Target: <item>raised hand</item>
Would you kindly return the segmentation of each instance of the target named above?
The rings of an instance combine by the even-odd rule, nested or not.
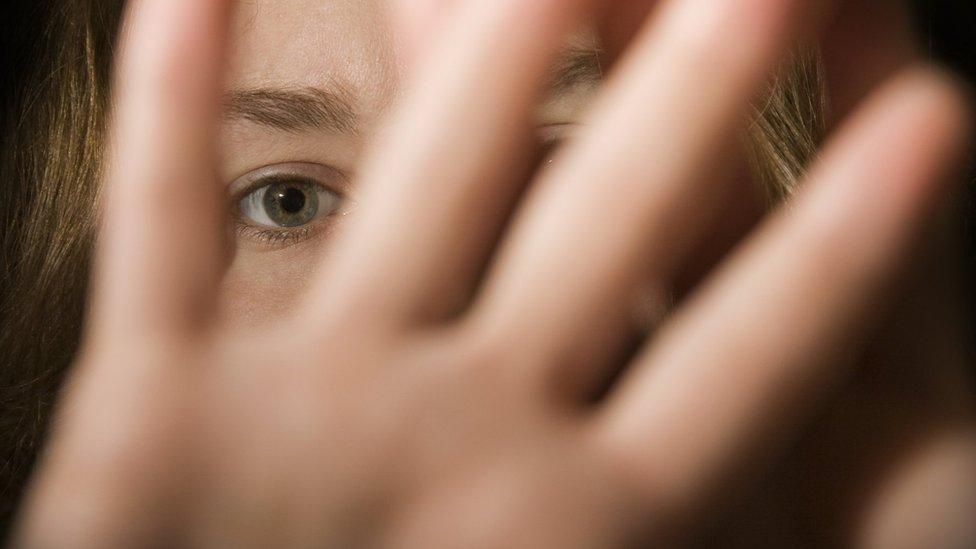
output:
[[[25,547],[198,546],[590,547],[679,538],[773,458],[819,395],[841,372],[834,366],[898,271],[942,198],[967,134],[964,100],[945,75],[916,67],[887,82],[842,125],[791,208],[776,213],[650,340],[606,398],[594,406],[580,397],[605,378],[627,323],[634,289],[641,282],[665,287],[722,194],[721,158],[748,113],[748,104],[818,8],[796,0],[665,1],[652,12],[600,96],[584,133],[561,152],[521,200],[530,117],[543,72],[563,37],[588,14],[613,8],[594,1],[461,1],[361,174],[364,189],[359,208],[310,289],[308,309],[263,338],[230,338],[216,327],[214,295],[223,270],[223,210],[214,174],[228,1],[142,0],[131,11],[118,81],[105,214],[89,334],[19,532]]]

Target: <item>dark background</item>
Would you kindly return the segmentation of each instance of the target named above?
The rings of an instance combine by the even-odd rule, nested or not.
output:
[[[976,91],[976,0],[914,0],[920,28],[926,35],[930,54],[948,64],[965,76]],[[969,280],[971,311],[976,319],[976,270],[976,183],[976,149],[970,157],[969,172],[969,184],[966,190],[966,214],[964,218],[966,235],[968,247],[967,264]],[[976,342],[976,324],[971,326],[970,334]]]
[[[972,0],[915,0],[916,11],[919,15],[920,27],[928,36],[930,53],[952,65],[967,76],[976,85],[976,3]]]

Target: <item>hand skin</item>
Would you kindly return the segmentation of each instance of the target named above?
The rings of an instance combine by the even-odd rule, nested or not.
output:
[[[951,81],[932,69],[912,67],[887,80],[842,124],[794,205],[765,222],[664,325],[605,401],[594,407],[559,399],[552,382],[568,355],[600,356],[624,321],[627,299],[639,280],[666,286],[688,233],[702,225],[708,164],[734,134],[748,103],[800,29],[807,3],[783,0],[690,0],[663,5],[639,35],[594,109],[590,129],[536,182],[499,246],[492,240],[520,186],[511,161],[525,135],[537,78],[560,39],[590,9],[609,9],[596,1],[473,1],[460,7],[416,79],[363,172],[363,208],[313,281],[307,311],[279,332],[241,340],[213,330],[215,288],[223,270],[221,205],[212,181],[228,3],[208,0],[142,0],[133,10],[121,61],[105,217],[89,332],[44,463],[34,485],[16,542],[25,547],[235,546],[599,547],[687,538],[697,519],[761,476],[834,381],[842,376],[843,357],[874,319],[876,303],[889,298],[918,239],[927,233],[968,136],[964,99]],[[496,254],[474,304],[460,315],[445,316],[444,297],[468,285],[490,253]],[[609,197],[591,191],[608,180],[627,190]],[[489,82],[469,67],[505,67]],[[447,147],[456,154],[447,166],[437,153]],[[473,97],[493,109],[469,109]],[[460,139],[478,127],[482,140]],[[692,21],[707,32],[688,32]]]
[[[972,322],[965,308],[965,284],[959,279],[961,246],[956,240],[955,205],[948,204],[940,227],[925,238],[900,286],[899,296],[880,318],[854,374],[844,381],[774,470],[764,476],[764,480],[735,498],[733,508],[704,533],[700,543],[708,547],[807,546],[906,547],[966,547],[976,536],[975,525],[967,518],[976,514],[976,387],[971,373],[974,356],[967,331]],[[839,124],[878,85],[899,71],[922,61],[922,50],[912,28],[907,4],[899,1],[854,0],[842,3],[822,39],[831,116]],[[653,2],[634,1],[608,12],[602,32],[611,63],[637,30],[636,23],[653,9]],[[744,219],[722,228],[733,235],[713,234],[708,240],[723,242],[721,249],[703,257],[706,268],[732,249],[735,235],[755,222]],[[415,14],[409,36],[435,36],[444,19],[430,18],[425,22]],[[456,2],[440,0],[439,9],[450,9]],[[734,204],[749,216],[746,202]]]

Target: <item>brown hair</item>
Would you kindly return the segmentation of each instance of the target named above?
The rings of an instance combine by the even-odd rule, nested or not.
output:
[[[56,0],[32,4],[44,23],[39,35],[25,37],[34,44],[27,58],[29,69],[5,108],[2,151],[0,155],[0,247],[3,259],[0,275],[0,405],[0,541],[14,511],[42,442],[60,383],[76,351],[83,314],[96,215],[95,210],[108,99],[112,51],[124,0]],[[800,58],[777,80],[753,127],[754,164],[772,199],[780,199],[794,190],[805,166],[817,149],[824,125],[820,73],[815,57]]]
[[[62,0],[37,3],[18,24],[33,27],[32,45],[21,60],[27,68],[5,110],[0,168],[0,251],[3,260],[0,275],[0,408],[0,536],[4,533],[42,440],[60,381],[76,350],[88,278],[89,258],[95,220],[94,209],[106,108],[111,50],[121,11],[122,1]]]

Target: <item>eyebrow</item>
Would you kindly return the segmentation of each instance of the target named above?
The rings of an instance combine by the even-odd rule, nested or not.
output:
[[[225,96],[223,102],[224,117],[229,120],[246,120],[256,124],[291,133],[299,133],[312,130],[317,130],[340,134],[356,134],[361,126],[354,105],[353,95],[343,85],[331,84],[328,88],[310,87],[288,88],[258,88],[232,91]]]
[[[357,135],[360,130],[360,120],[355,107],[354,94],[344,86],[333,83],[325,87],[298,87],[294,88],[262,87],[232,91],[223,98],[223,117],[230,121],[245,120],[255,124],[290,133],[301,133],[311,131],[320,131],[343,135]],[[548,98],[553,99],[568,93],[581,86],[594,85],[600,82],[603,76],[600,51],[592,48],[571,48],[563,52],[557,59],[550,73],[547,84]]]
[[[564,50],[557,59],[550,73],[548,87],[549,95],[557,97],[569,92],[578,87],[598,84],[603,78],[603,52],[597,48],[588,48],[578,47]]]

